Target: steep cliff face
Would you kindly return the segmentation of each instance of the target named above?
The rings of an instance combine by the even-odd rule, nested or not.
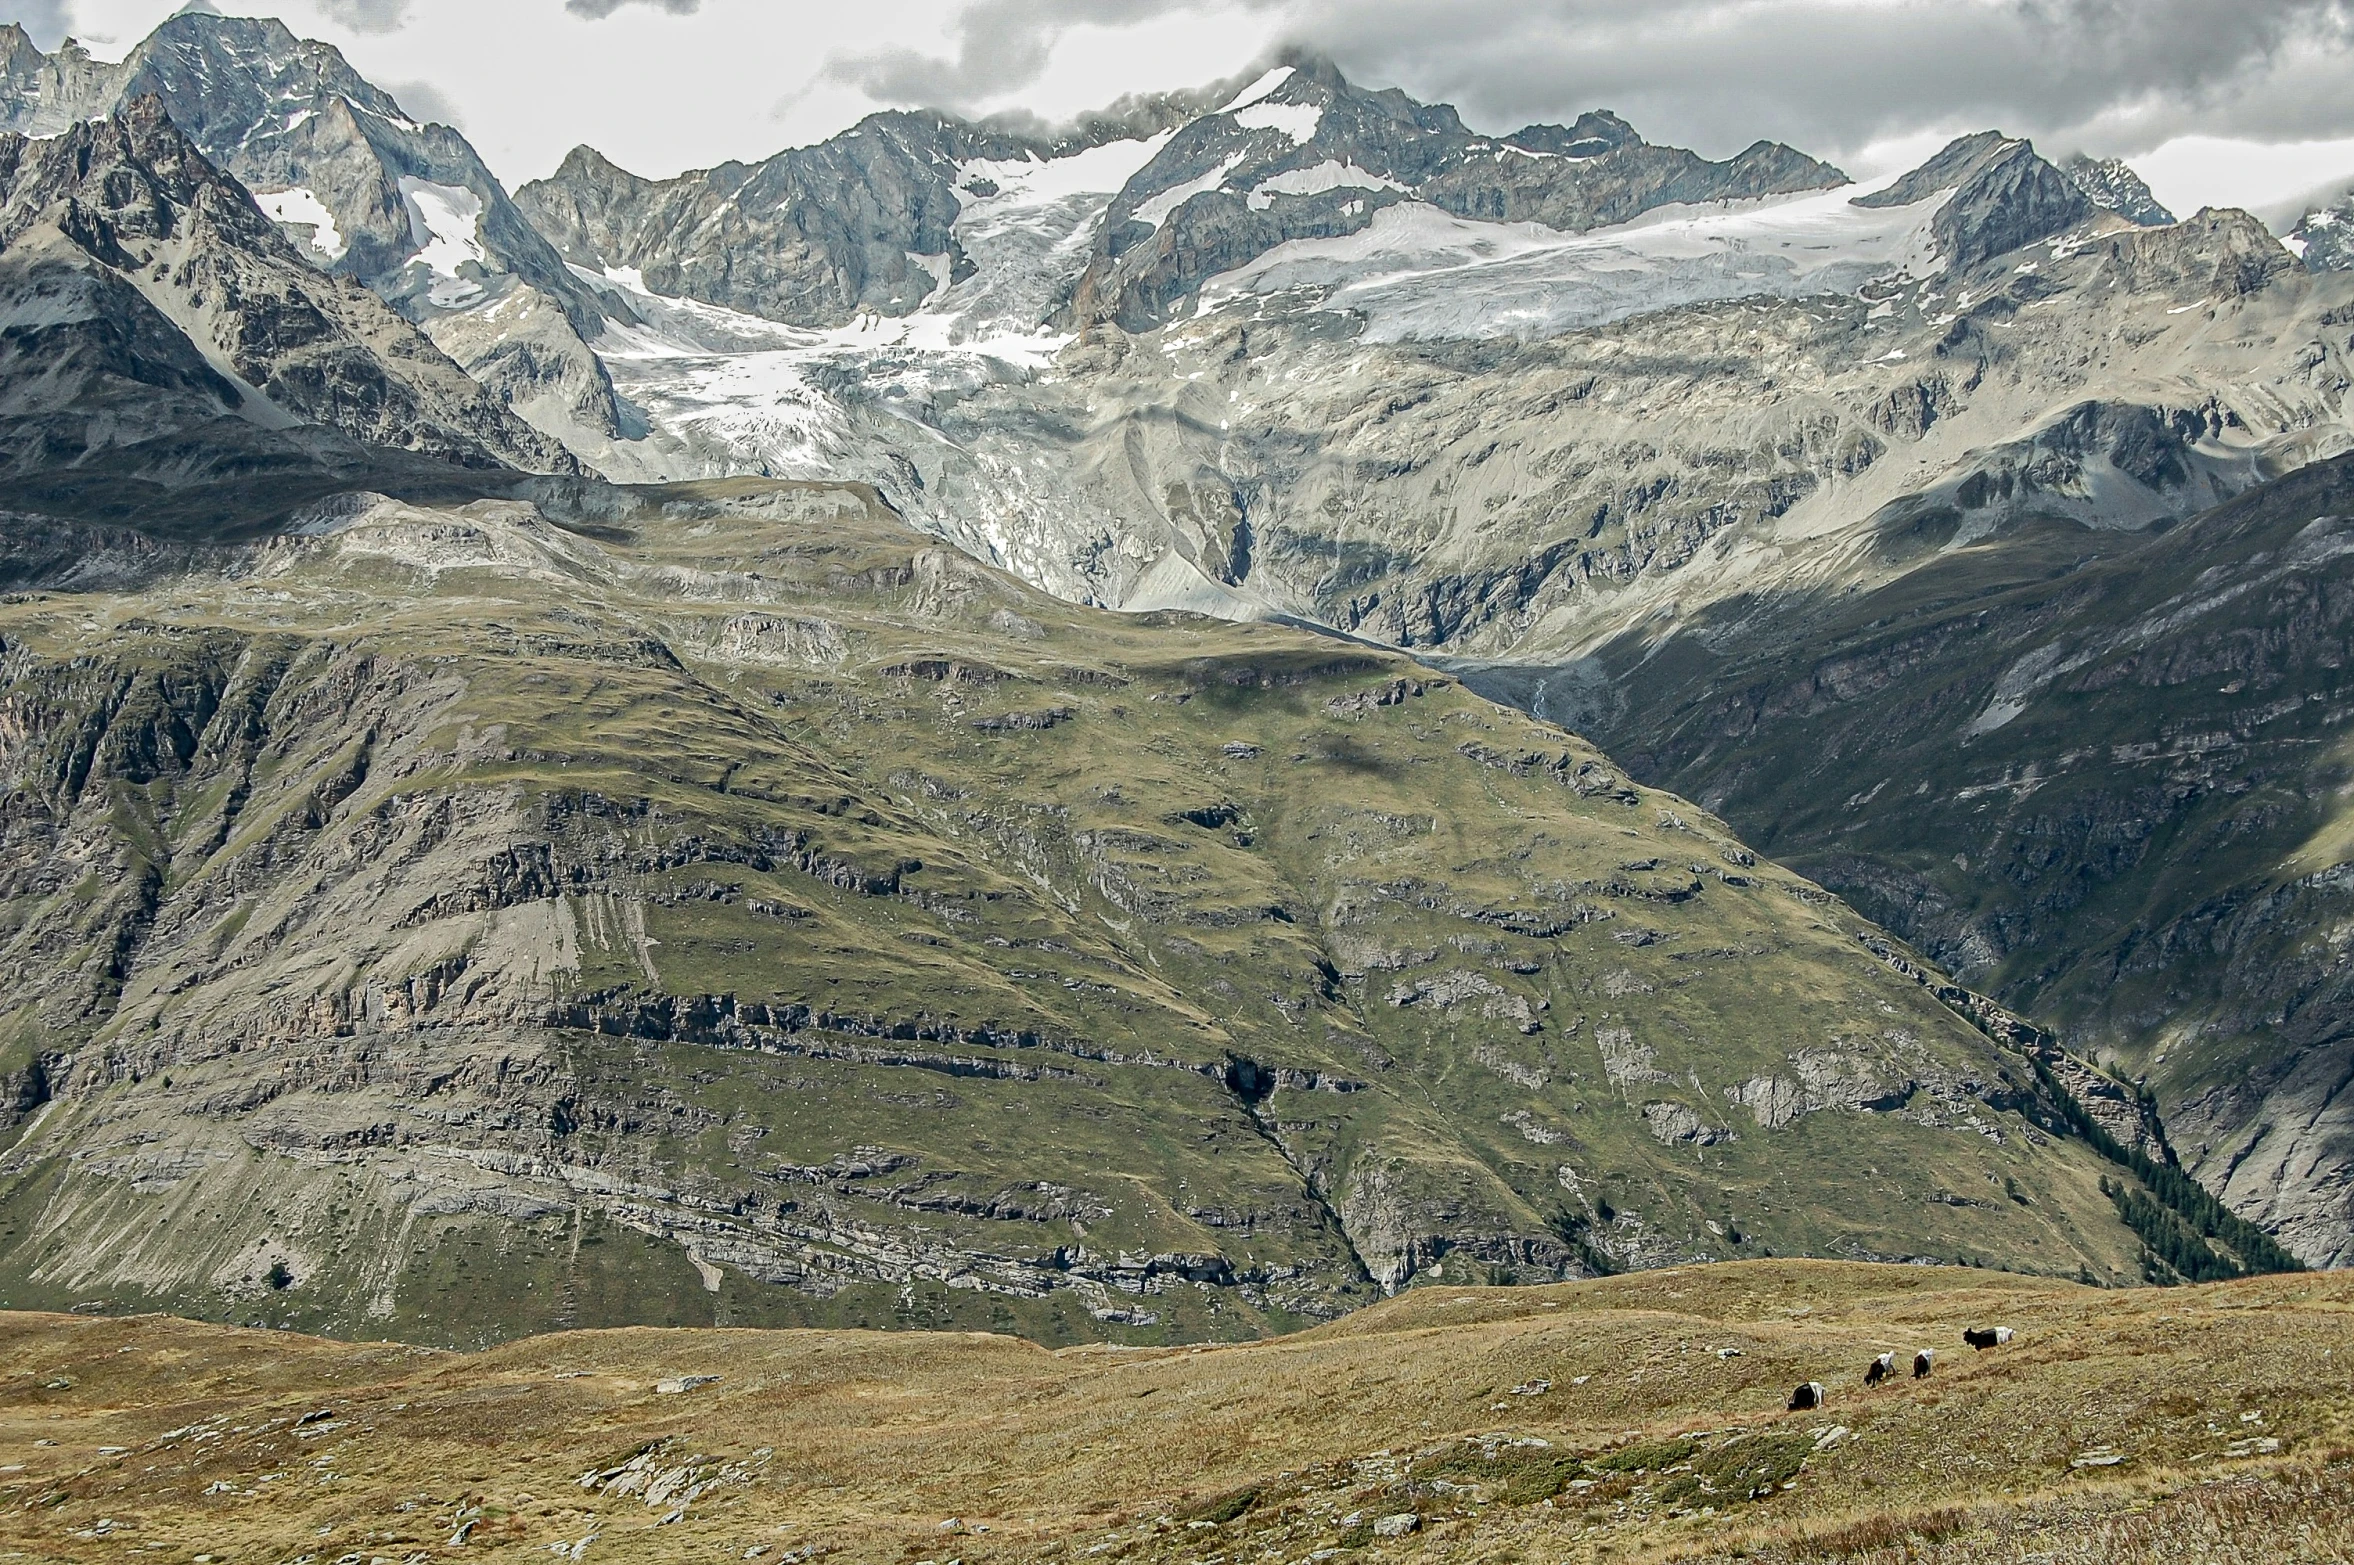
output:
[[[2346,961],[2329,931],[2344,923],[2343,758],[2332,736],[2346,708],[2354,470],[2343,457],[2308,467],[2162,533],[2100,533],[2056,521],[1955,549],[1867,592],[1804,594],[1702,614],[1609,644],[1595,661],[1611,692],[1590,730],[1645,776],[1694,795],[1964,975],[2148,1079],[2193,1172],[2317,1265],[2354,1261],[2354,1214],[2341,1173],[2354,1158],[2342,1087],[2348,1071]]]
[[[744,483],[629,495],[573,489],[437,512],[358,497],[151,593],[20,595],[0,611],[0,769],[6,772],[7,1120],[0,1204],[11,1302],[110,1300],[232,1316],[267,1309],[337,1328],[472,1338],[567,1321],[889,1320],[906,1307],[1054,1336],[1215,1337],[1313,1319],[1423,1278],[1548,1277],[1707,1255],[1801,1252],[1962,1257],[2063,1273],[2131,1274],[2133,1245],[2032,1069],[1862,942],[1869,929],[1825,894],[1752,856],[1708,815],[1630,784],[1591,748],[1394,656],[1280,629],[1071,609],[899,529],[862,490]]]
[[[1271,71],[1220,108],[1179,128],[1114,198],[1105,215],[1092,260],[1076,291],[1069,318],[1082,325],[1107,320],[1132,333],[1163,324],[1215,276],[1237,270],[1288,243],[1341,240],[1373,228],[1384,208],[1415,201],[1465,219],[1494,223],[1538,223],[1565,233],[1625,222],[1653,207],[1819,189],[1845,182],[1839,171],[1779,145],[1760,142],[1732,160],[1713,164],[1686,150],[1650,146],[1614,115],[1590,115],[1576,127],[1537,126],[1503,139],[1473,135],[1449,106],[1420,104],[1399,91],[1369,92],[1352,85],[1327,62],[1304,58]]]
[[[46,138],[151,97],[204,156],[247,188],[312,266],[364,283],[413,321],[424,324],[458,359],[556,437],[588,445],[619,432],[624,417],[588,343],[604,331],[604,313],[457,130],[411,119],[391,95],[366,80],[332,46],[298,38],[279,21],[191,11],[167,20],[116,65],[97,61],[74,43],[44,56],[18,31],[0,42],[0,129]],[[492,311],[506,319],[540,312],[533,355],[468,353],[481,337],[506,329],[475,319]]]
[[[22,258],[25,298],[16,308],[21,332],[121,332],[94,314],[94,298],[132,288],[145,301],[133,329],[154,340],[169,321],[215,373],[204,393],[264,424],[318,424],[360,440],[466,466],[514,464],[539,471],[578,471],[571,456],[511,414],[371,292],[308,267],[239,185],[201,157],[153,99],[140,99],[112,119],[90,120],[44,142],[0,135],[0,255]],[[72,404],[57,385],[18,391],[27,412],[54,412]],[[75,307],[41,289],[61,268],[85,274]]]
[[[0,309],[6,310],[0,407],[13,433],[9,466],[21,498],[44,510],[134,517],[141,503],[239,468],[250,476],[324,468],[348,473],[365,465],[363,444],[460,467],[578,471],[569,453],[532,430],[370,292],[307,266],[236,182],[216,171],[167,119],[156,99],[142,98],[116,117],[76,125],[46,141],[0,134]]]

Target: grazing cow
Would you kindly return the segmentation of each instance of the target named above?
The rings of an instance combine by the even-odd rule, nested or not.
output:
[[[1932,1372],[1935,1355],[1934,1349],[1923,1349],[1916,1353],[1913,1363],[1913,1378],[1927,1378]]]
[[[1788,1406],[1791,1411],[1813,1410],[1823,1406],[1826,1393],[1823,1383],[1810,1381],[1796,1388],[1791,1395]]]
[[[2013,1330],[2005,1325],[1988,1328],[1966,1328],[1963,1334],[1965,1344],[1980,1351],[2008,1344],[2013,1336]]]
[[[1877,1356],[1870,1365],[1864,1375],[1864,1385],[1875,1386],[1894,1375],[1894,1352],[1888,1352]]]

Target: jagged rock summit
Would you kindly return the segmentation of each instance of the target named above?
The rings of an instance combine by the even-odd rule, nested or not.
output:
[[[2178,219],[2158,200],[2145,181],[2121,158],[2096,159],[2080,152],[2069,158],[2061,167],[2094,204],[2141,226],[2167,226]]]
[[[19,28],[0,35],[0,129],[47,136],[150,95],[212,163],[241,181],[316,267],[363,282],[428,331],[447,352],[548,432],[586,449],[620,432],[625,421],[602,367],[585,343],[601,334],[607,308],[585,290],[457,130],[414,120],[330,45],[299,39],[279,21],[189,11],[168,19],[116,65],[97,61],[71,40],[54,55],[41,54]]]
[[[344,468],[373,446],[463,468],[578,472],[570,453],[529,427],[372,293],[311,267],[236,181],[216,170],[175,126],[156,97],[138,97],[113,116],[74,123],[45,140],[0,132],[0,289],[11,321],[0,403],[14,433],[8,467],[27,497],[76,515],[92,505],[134,521],[148,484],[182,489],[214,465],[201,452],[239,448],[242,459]]]

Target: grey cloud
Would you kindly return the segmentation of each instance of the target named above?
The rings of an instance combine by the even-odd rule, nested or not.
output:
[[[322,10],[333,20],[359,33],[389,33],[397,30],[406,23],[409,0],[320,0]]]
[[[931,56],[912,49],[898,48],[836,58],[828,63],[826,75],[856,87],[879,102],[965,111],[986,100],[1028,85],[1042,74],[1056,41],[1072,25],[1093,24],[1116,27],[1196,8],[1163,0],[980,0],[963,11],[956,24],[957,52],[953,58]],[[1276,9],[1284,0],[1242,0],[1247,9]]]
[[[1459,106],[1473,123],[1495,130],[1611,106],[1649,135],[1724,155],[1762,136],[1838,156],[1885,136],[1992,126],[2039,137],[2052,149],[2134,153],[2187,130],[2279,140],[2354,134],[2354,0],[1759,0],[1238,0],[1245,8],[1283,12],[1292,41],[1332,57],[1353,76]],[[1116,26],[1198,9],[1179,0],[975,0],[958,15],[951,55],[898,47],[832,59],[823,74],[883,102],[965,111],[1036,81],[1061,33],[1082,22]],[[610,8],[621,0],[568,0],[577,9]]]
[[[1829,152],[1851,151],[1879,137],[1922,130],[1997,125],[2062,144],[2091,139],[2130,153],[2187,130],[2278,138],[2338,135],[2354,129],[2354,96],[2343,89],[2354,60],[2354,14],[2345,0],[2001,0],[1997,3],[1855,5],[1844,0],[1655,0],[1640,8],[1608,0],[1305,0],[1293,10],[1294,35],[1355,74],[1454,103],[1491,130],[1605,105],[1627,114],[1646,134],[1724,153],[1762,135]]]
[[[673,15],[688,15],[699,11],[701,0],[565,0],[565,8],[569,13],[589,19],[601,19],[610,16],[626,4],[646,4]]]
[[[464,122],[457,104],[436,86],[424,81],[382,83],[407,114],[416,119],[463,129]]]
[[[17,0],[8,19],[21,25],[37,45],[45,50],[53,50],[71,30],[71,23],[67,0]]]

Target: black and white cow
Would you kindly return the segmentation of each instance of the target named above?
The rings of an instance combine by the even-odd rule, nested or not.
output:
[[[1864,1375],[1864,1385],[1875,1386],[1892,1377],[1895,1373],[1894,1352],[1887,1352],[1879,1355],[1871,1362]]]
[[[1813,1410],[1824,1406],[1826,1390],[1822,1383],[1810,1381],[1797,1387],[1791,1395],[1788,1406],[1791,1411]]]
[[[1913,1362],[1913,1377],[1917,1379],[1927,1377],[1932,1373],[1936,1351],[1929,1349],[1923,1349],[1916,1352]]]
[[[2009,1344],[2014,1334],[2012,1328],[2003,1326],[1981,1328],[1966,1328],[1962,1336],[1966,1345],[1981,1351]]]

